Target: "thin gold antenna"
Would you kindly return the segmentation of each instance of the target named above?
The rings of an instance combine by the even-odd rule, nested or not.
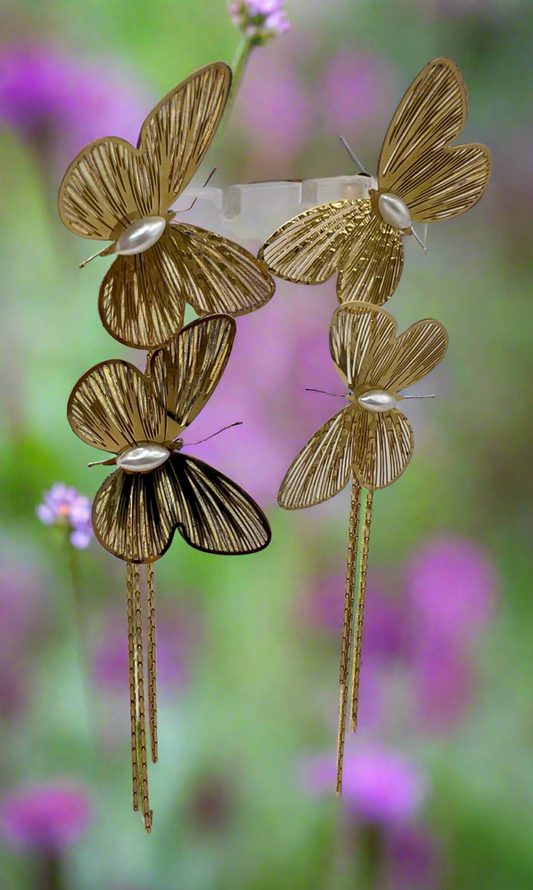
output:
[[[428,252],[426,245],[419,236],[412,225],[411,225],[410,229],[416,240],[423,249],[425,254],[429,253]]]
[[[101,250],[82,262],[78,267],[80,269],[84,268],[86,265],[96,258],[103,255],[109,248],[109,244]]]
[[[354,596],[359,530],[359,522],[361,502],[361,488],[357,480],[353,477],[352,484],[348,540],[347,563],[341,652],[340,669],[340,693],[337,759],[336,793],[339,797],[342,792],[343,766],[347,710],[351,643],[354,600]]]
[[[346,398],[346,395],[344,394],[330,393],[332,392],[324,391],[319,389],[311,388],[305,388],[305,391],[316,392],[316,393],[327,394],[327,395],[332,396]]]
[[[365,504],[365,512],[362,539],[359,573],[357,600],[355,617],[354,640],[353,663],[351,689],[351,700],[350,729],[355,733],[357,726],[359,699],[362,644],[368,563],[370,534],[373,502],[373,494],[372,490],[367,490]]]
[[[343,146],[356,166],[359,168],[360,172],[370,177],[370,175],[359,160],[346,140],[341,134],[339,138]]]
[[[136,639],[136,664],[137,696],[136,709],[138,746],[140,750],[140,762],[141,766],[140,783],[144,827],[147,833],[151,833],[153,814],[149,806],[147,760],[145,716],[144,681],[143,654],[142,614],[140,584],[140,569],[139,565],[134,565],[134,596]]]
[[[222,428],[216,432],[205,438],[194,443],[184,443],[183,447],[189,447],[197,445],[202,443],[218,435],[222,432],[234,427],[238,425],[243,425],[243,421],[239,422],[236,422]]]
[[[133,577],[133,567],[132,563],[127,563],[126,569],[127,589],[128,646],[129,687],[130,695],[130,717],[131,739],[132,778],[133,788],[133,811],[139,811],[138,792],[139,780],[137,751],[137,689],[136,682],[134,616]]]
[[[156,675],[156,631],[155,608],[154,575],[153,563],[146,564],[147,596],[148,626],[149,643],[148,648],[148,700],[151,758],[153,763],[157,763],[158,757],[157,712]]]
[[[209,183],[217,170],[219,166],[215,166],[210,173],[203,185],[201,189],[206,188]],[[179,213],[188,212],[193,208],[199,197],[200,196],[196,196],[189,207],[181,210],[177,211]]]

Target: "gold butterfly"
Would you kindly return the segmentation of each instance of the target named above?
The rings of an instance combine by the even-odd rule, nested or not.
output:
[[[397,109],[385,137],[378,164],[377,189],[370,189],[370,199],[348,199],[318,206],[300,214],[283,225],[265,240],[258,255],[272,273],[291,282],[320,285],[338,271],[337,294],[340,303],[357,300],[382,305],[395,292],[403,267],[403,235],[413,232],[412,223],[428,223],[452,218],[468,210],[480,199],[488,184],[491,174],[491,154],[483,144],[467,144],[450,147],[451,141],[461,134],[466,122],[468,107],[467,90],[459,68],[450,58],[438,58],[427,64],[410,86]]]
[[[340,675],[341,696],[340,703],[337,770],[337,793],[341,794],[344,744],[347,709],[354,599],[362,488],[367,489],[363,527],[353,648],[350,727],[355,731],[357,720],[363,623],[373,492],[391,484],[404,472],[412,456],[414,444],[412,429],[407,419],[397,406],[405,398],[400,391],[422,379],[438,365],[446,352],[448,340],[445,328],[435,320],[419,321],[396,338],[397,323],[389,313],[368,303],[352,302],[344,304],[334,312],[330,329],[330,351],[340,377],[349,390],[348,403],[310,438],[290,465],[279,491],[278,502],[286,510],[302,509],[322,502],[339,493],[351,479],[352,487]]]
[[[127,562],[128,624],[131,715],[131,742],[134,810],[138,810],[140,797],[146,831],[151,831],[152,817],[148,797],[144,688],[142,618],[140,594],[140,564],[145,564],[148,593],[148,705],[152,761],[157,761],[157,736],[155,674],[155,613],[153,563],[169,549],[176,528],[190,546],[208,553],[234,555],[254,553],[266,547],[272,538],[268,519],[252,498],[232,480],[197,458],[183,453],[182,433],[196,417],[212,395],[227,364],[235,335],[236,321],[223,314],[197,320],[183,329],[173,342],[148,357],[146,375],[133,365],[121,360],[103,362],[85,373],[73,388],[66,413],[72,429],[83,441],[115,456],[102,463],[117,465],[117,469],[103,482],[93,501],[92,520],[95,536],[107,551]]]
[[[100,138],[83,149],[70,165],[60,186],[58,202],[60,219],[75,235],[94,240],[113,240],[98,255],[119,254],[104,277],[99,294],[99,311],[103,325],[114,338],[129,346],[150,349],[168,343],[180,330],[187,301],[200,316],[224,311],[235,316],[253,311],[267,302],[274,292],[274,283],[261,264],[245,249],[219,235],[185,223],[170,225],[177,213],[169,209],[189,183],[204,158],[222,117],[231,86],[231,69],[221,61],[199,70],[166,95],[146,118],[136,148],[118,137]]]

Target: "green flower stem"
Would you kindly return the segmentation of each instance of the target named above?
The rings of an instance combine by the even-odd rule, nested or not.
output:
[[[233,75],[232,84],[222,120],[219,126],[214,143],[211,149],[215,146],[218,149],[232,111],[237,93],[243,78],[247,63],[253,48],[257,43],[255,39],[243,36],[240,41],[235,52],[231,65]]]
[[[383,836],[380,827],[374,824],[366,824],[361,827],[359,837],[358,871],[360,878],[358,886],[363,890],[381,890],[383,879],[382,869],[383,865]]]
[[[67,537],[66,545],[68,553],[74,621],[80,674],[88,731],[90,736],[94,737],[96,713],[93,705],[90,679],[90,660],[86,642],[87,623],[83,599],[80,565],[79,552],[70,542]]]

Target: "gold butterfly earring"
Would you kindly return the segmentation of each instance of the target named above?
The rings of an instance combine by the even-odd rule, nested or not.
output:
[[[416,396],[402,396],[401,391],[422,379],[436,367],[445,355],[449,340],[445,328],[435,320],[419,321],[396,338],[397,323],[389,313],[368,303],[353,302],[344,304],[335,311],[330,328],[330,351],[339,375],[348,389],[348,404],[329,420],[310,438],[290,465],[279,491],[278,502],[283,509],[292,510],[309,507],[327,500],[341,491],[351,479],[352,483],[340,672],[340,699],[337,762],[337,794],[341,795],[345,733],[349,694],[351,703],[350,728],[355,731],[357,723],[364,611],[373,498],[373,492],[391,484],[404,472],[412,456],[414,444],[412,428],[397,406],[404,399]],[[366,494],[359,565],[357,602],[354,615],[354,602],[362,492],[364,487]],[[350,664],[352,648],[353,652],[350,686]]]
[[[267,517],[251,497],[234,482],[199,459],[184,453],[181,435],[211,397],[226,366],[235,336],[236,321],[225,315],[213,315],[187,325],[169,345],[149,355],[145,375],[130,363],[120,360],[103,362],[90,370],[76,383],[69,400],[67,414],[72,429],[83,441],[114,456],[100,463],[118,466],[99,488],[93,503],[92,522],[95,536],[104,548],[127,563],[127,584],[131,741],[134,811],[141,807],[146,830],[151,832],[152,820],[148,792],[146,726],[140,567],[146,565],[148,628],[148,719],[152,762],[158,761],[155,635],[154,564],[169,548],[176,528],[189,545],[207,553],[233,555],[256,553],[270,544],[271,532]]]
[[[99,294],[99,313],[105,329],[117,340],[134,348],[155,349],[175,337],[182,325],[186,301],[200,316],[222,312],[237,316],[257,309],[270,299],[276,286],[262,264],[244,248],[212,232],[185,223],[171,224],[177,213],[169,209],[186,187],[205,157],[222,117],[231,86],[231,68],[220,61],[204,67],[177,86],[150,112],[141,129],[137,149],[118,137],[100,138],[83,149],[70,165],[60,187],[58,201],[60,219],[71,232],[86,239],[113,241],[93,257],[118,254],[103,280]]]
[[[490,180],[492,163],[489,150],[482,144],[449,145],[460,134],[466,123],[468,108],[467,90],[459,68],[450,58],[438,58],[427,64],[410,86],[396,110],[383,144],[378,164],[377,189],[370,188],[369,199],[349,199],[321,205],[301,213],[280,227],[264,241],[258,255],[272,273],[291,282],[320,285],[337,272],[337,295],[340,303],[356,300],[382,305],[395,292],[403,267],[403,235],[414,233],[413,222],[429,223],[452,218],[468,210],[480,199]]]

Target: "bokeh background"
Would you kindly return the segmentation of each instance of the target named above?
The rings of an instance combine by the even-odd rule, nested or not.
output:
[[[368,168],[374,171],[386,126],[407,85],[430,58],[447,54],[459,62],[469,88],[470,114],[464,136],[489,144],[494,156],[494,177],[484,198],[468,215],[429,228],[429,255],[409,244],[404,275],[390,306],[401,327],[433,315],[448,327],[451,345],[441,368],[417,389],[438,398],[408,405],[416,440],[415,457],[402,479],[375,497],[359,734],[347,744],[344,798],[333,794],[340,636],[348,511],[348,493],[310,511],[286,514],[276,506],[277,487],[296,450],[336,407],[328,397],[304,391],[306,386],[341,391],[326,347],[329,320],[336,303],[334,284],[307,289],[281,284],[269,306],[239,322],[236,346],[224,381],[191,433],[206,434],[239,419],[245,423],[192,450],[234,477],[257,497],[272,521],[273,545],[257,556],[235,559],[203,556],[178,540],[157,567],[160,763],[149,771],[155,830],[148,838],[131,807],[124,568],[87,535],[84,502],[62,490],[36,515],[44,491],[59,481],[91,498],[106,470],[86,468],[91,452],[72,434],[65,417],[66,400],[77,378],[100,359],[131,356],[100,326],[95,301],[107,259],[77,270],[93,245],[67,233],[57,217],[56,194],[64,168],[85,142],[111,133],[135,141],[140,124],[155,101],[192,70],[218,58],[231,61],[239,37],[222,0],[3,2],[0,11],[0,558],[0,886],[5,890],[334,890],[530,890],[533,886],[533,618],[532,329],[531,273],[533,6],[526,0],[287,0],[291,31],[254,50],[225,134],[211,159],[220,165],[215,184],[336,175],[353,171],[337,140],[342,131]],[[79,511],[72,544],[66,526],[44,524],[73,506]]]

